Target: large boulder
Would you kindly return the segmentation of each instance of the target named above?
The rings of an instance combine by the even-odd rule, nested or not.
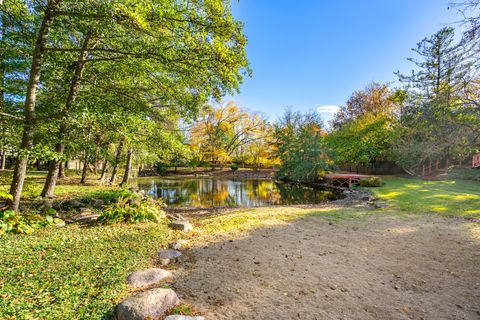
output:
[[[151,268],[148,269],[136,271],[129,275],[127,279],[127,283],[136,288],[153,285],[172,276],[172,272],[158,268]]]
[[[178,304],[179,300],[176,294],[173,290],[169,289],[155,288],[134,295],[122,301],[117,307],[117,320],[133,320],[156,319],[160,318],[169,310]]]
[[[177,220],[175,221],[170,223],[169,226],[171,228],[175,230],[186,231],[190,231],[194,229],[193,225],[189,222],[185,220]]]
[[[204,320],[206,319],[202,316],[193,316],[175,315],[170,315],[165,318],[165,320]]]

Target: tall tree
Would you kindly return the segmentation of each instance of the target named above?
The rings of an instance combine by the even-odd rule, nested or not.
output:
[[[397,162],[410,172],[414,172],[421,164],[429,159],[456,158],[463,157],[472,146],[471,142],[471,117],[465,117],[465,109],[462,100],[462,91],[465,85],[465,79],[470,77],[473,65],[462,45],[454,42],[454,30],[450,28],[443,28],[432,36],[421,41],[414,50],[419,57],[418,59],[410,58],[417,68],[411,75],[406,76],[398,73],[400,81],[404,82],[409,93],[398,130],[402,133],[401,138],[396,141]]]
[[[61,0],[48,0],[43,13],[43,18],[38,31],[34,47],[31,66],[25,98],[24,111],[25,113],[22,140],[18,156],[15,166],[10,192],[12,199],[9,205],[12,210],[18,211],[19,204],[27,169],[29,154],[33,147],[33,139],[36,117],[35,111],[37,90],[42,68],[43,59],[48,38],[57,7]]]
[[[233,101],[226,104],[216,107],[209,108],[202,117],[193,127],[191,131],[191,144],[194,150],[202,156],[202,161],[210,162],[213,170],[220,163],[231,160],[232,156],[236,151],[252,142],[263,138],[265,134],[266,120],[258,114],[248,112],[240,108]]]
[[[321,179],[326,172],[335,168],[333,160],[333,154],[326,144],[325,138],[327,132],[322,128],[323,123],[318,113],[313,112],[304,114],[287,110],[282,117],[279,122],[275,124],[275,154],[280,160],[280,165],[276,174],[279,179],[307,182],[315,182]]]
[[[366,116],[381,117],[389,117],[394,116],[400,112],[400,105],[395,97],[395,93],[391,89],[388,84],[380,84],[374,82],[366,86],[364,90],[355,91],[350,97],[345,106],[340,107],[340,111],[335,114],[334,118],[331,122],[331,126],[336,129],[341,128],[343,124],[349,121]]]

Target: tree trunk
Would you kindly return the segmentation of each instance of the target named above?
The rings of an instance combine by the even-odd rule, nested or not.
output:
[[[6,152],[4,148],[2,151],[2,157],[0,166],[0,170],[5,170],[6,160]]]
[[[123,139],[122,139],[119,144],[117,148],[115,159],[112,169],[112,174],[109,182],[110,184],[114,184],[116,179],[117,174],[118,164],[119,163],[123,147],[123,143],[124,143]]]
[[[130,148],[127,153],[127,159],[125,171],[122,181],[120,185],[120,186],[124,186],[128,185],[130,176],[131,174],[132,163],[133,153],[133,148]]]
[[[81,82],[83,77],[83,73],[85,68],[86,60],[88,57],[88,49],[91,38],[91,34],[89,32],[85,37],[83,43],[76,65],[75,71],[65,105],[62,113],[64,117],[72,107],[75,100],[81,87]],[[57,179],[59,175],[59,170],[61,159],[57,160],[51,160],[49,163],[49,168],[48,173],[41,196],[44,197],[53,197]],[[59,141],[55,147],[55,151],[59,156],[63,156],[65,148],[64,140],[68,129],[64,121],[61,123],[59,133]]]
[[[107,157],[106,159],[105,157],[103,164],[101,175],[99,179],[100,181],[104,181],[106,177],[106,171],[108,163]]]
[[[46,45],[53,20],[53,12],[58,4],[59,0],[48,1],[44,17],[38,32],[32,57],[32,63],[27,88],[24,107],[24,122],[22,138],[18,156],[15,165],[13,177],[11,185],[10,192],[12,199],[9,203],[9,208],[17,212],[19,207],[20,199],[25,179],[28,162],[28,154],[31,150],[33,146],[33,138],[35,126],[36,115],[35,110],[37,89],[41,73],[41,69]]]
[[[56,177],[60,178],[63,173],[64,175],[64,163],[62,160],[59,164],[59,167],[58,176]]]
[[[66,176],[66,169],[68,169],[68,161],[64,161],[66,162],[61,163],[59,169],[58,178],[65,178]]]
[[[88,171],[89,158],[88,153],[89,152],[85,151],[85,154],[83,166],[81,179],[80,183],[83,184],[85,183]]]
[[[5,85],[5,73],[4,62],[5,58],[3,54],[5,47],[5,43],[6,19],[4,13],[1,17],[0,42],[0,111],[4,109],[5,105],[4,103],[5,93],[4,87]],[[5,170],[6,153],[6,149],[4,144],[2,142],[0,153],[1,151],[1,157],[0,170]],[[2,131],[2,135],[6,135],[6,130],[2,120],[0,118],[0,126],[3,127]]]

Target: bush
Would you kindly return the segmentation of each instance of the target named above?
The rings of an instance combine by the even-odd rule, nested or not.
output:
[[[238,170],[239,168],[238,164],[234,163],[232,163],[230,167],[233,172],[234,170],[234,172]]]
[[[28,234],[32,233],[35,229],[61,223],[63,220],[53,217],[56,210],[50,209],[48,215],[42,215],[34,213],[29,213],[17,214],[12,210],[0,211],[0,234],[12,233],[19,234]]]
[[[117,189],[119,190],[104,191],[94,192],[89,194],[80,200],[85,203],[90,203],[91,199],[96,199],[103,200],[106,205],[111,204],[116,202],[120,199],[137,199],[140,197],[135,193],[126,189]]]
[[[149,198],[139,201],[133,201],[130,199],[121,199],[119,202],[107,205],[101,213],[98,220],[102,223],[107,224],[132,223],[151,222],[159,223],[165,215],[163,209],[163,202]]]
[[[384,185],[384,184],[383,180],[379,177],[372,177],[365,179],[361,179],[359,185],[363,187],[379,187]]]
[[[2,210],[6,210],[7,206],[6,205],[8,200],[12,200],[13,198],[11,194],[2,192],[0,190],[0,211]]]
[[[165,175],[166,174],[168,170],[168,166],[164,163],[158,163],[155,168],[157,173],[161,175]]]

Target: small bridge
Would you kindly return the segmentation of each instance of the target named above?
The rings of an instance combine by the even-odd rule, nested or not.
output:
[[[356,174],[346,173],[339,173],[337,174],[327,174],[326,177],[328,179],[335,183],[339,184],[340,186],[345,187],[351,188],[353,185],[357,185],[361,179],[365,179],[370,177],[367,175]]]

